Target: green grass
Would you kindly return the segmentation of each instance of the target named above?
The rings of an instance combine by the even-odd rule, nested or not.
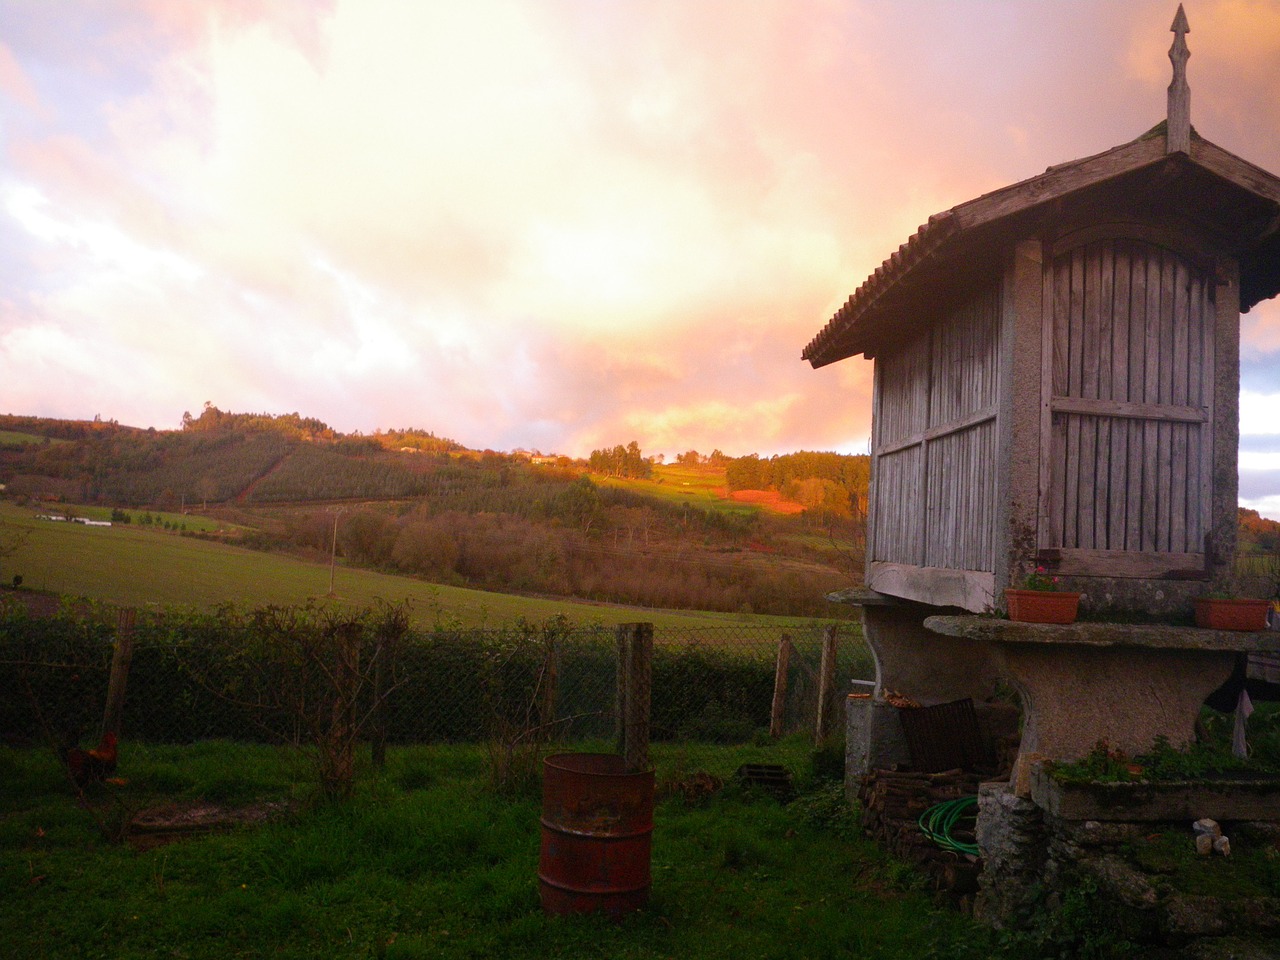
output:
[[[726,499],[722,496],[725,488],[724,471],[703,467],[693,467],[672,464],[655,466],[651,479],[634,479],[614,478],[592,475],[593,481],[601,485],[625,489],[671,503],[686,503],[696,507],[734,515],[752,515],[761,511],[759,506]]]
[[[19,432],[4,430],[0,430],[0,446],[23,446],[42,443],[44,438],[29,434]]]
[[[37,520],[33,511],[0,502],[0,523],[15,533],[29,532],[27,542],[13,555],[0,561],[0,583],[8,583],[14,574],[22,574],[24,588],[134,606],[207,609],[228,602],[246,606],[298,604],[329,593],[329,566],[178,535],[133,523],[107,528]],[[645,620],[662,629],[674,630],[743,623],[785,625],[810,622],[795,618],[655,610],[613,605],[523,597],[434,584],[410,578],[338,566],[333,583],[338,600],[363,608],[380,599],[392,602],[409,601],[416,620],[429,622],[438,616],[460,626],[499,625],[519,618],[540,621],[561,613],[575,623],[608,625]]]
[[[130,508],[122,511],[130,518],[129,524],[144,528],[148,527],[143,518],[147,516],[151,517],[151,526],[168,533],[179,534],[183,532],[200,533],[216,533],[247,529],[240,526],[196,514],[136,509]],[[116,510],[110,507],[77,505],[66,507],[51,507],[38,512],[53,515],[63,515],[68,513],[72,516],[92,520],[113,521]],[[165,524],[171,528],[165,531]]]
[[[1133,841],[1126,851],[1143,870],[1158,877],[1161,886],[1189,895],[1239,898],[1280,896],[1280,857],[1275,847],[1264,844],[1234,843],[1230,858],[1215,856],[1198,856],[1186,830],[1178,830],[1165,833],[1153,833]]]
[[[103,841],[91,813],[74,803],[49,752],[0,749],[6,789],[0,797],[0,940],[13,960],[32,958],[424,957],[585,958],[982,958],[994,955],[992,935],[951,911],[937,908],[906,873],[862,840],[836,787],[787,805],[730,789],[697,806],[670,798],[656,807],[652,857],[653,889],[649,908],[617,924],[592,917],[546,917],[540,908],[537,877],[540,829],[538,796],[500,797],[486,787],[483,754],[475,747],[395,749],[383,776],[366,778],[355,800],[342,806],[300,804],[288,819],[139,852]],[[272,751],[208,743],[195,748],[130,747],[121,769],[130,778],[171,785],[151,798],[180,803],[231,777],[259,785],[264,798],[291,795]]]

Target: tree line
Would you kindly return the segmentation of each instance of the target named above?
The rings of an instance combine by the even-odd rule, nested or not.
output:
[[[334,440],[340,435],[318,418],[304,417],[295,412],[279,415],[268,414],[224,412],[210,402],[206,402],[199,417],[194,417],[188,412],[183,413],[181,423],[183,431],[221,432],[230,430],[243,431],[267,431],[302,440]]]
[[[588,459],[588,466],[591,472],[611,477],[637,479],[646,479],[652,476],[653,468],[653,460],[644,456],[637,442],[633,440],[627,446],[617,445],[610,449],[593,450]]]
[[[505,497],[506,511],[449,509],[427,498],[400,505],[367,505],[337,515],[336,553],[346,564],[421,577],[435,582],[508,592],[561,596],[665,608],[821,616],[833,613],[824,594],[849,585],[853,572],[834,569],[828,558],[809,548],[779,546],[764,555],[746,544],[776,543],[770,520],[665,503],[583,478],[571,484],[528,489],[518,497]],[[335,515],[330,510],[312,509],[277,515],[274,532],[257,546],[291,550],[319,562],[332,550]],[[505,504],[496,488],[489,491],[494,508]]]
[[[865,517],[870,477],[870,457],[865,455],[847,455],[830,452],[801,452],[774,456],[766,459],[754,454],[729,460],[725,467],[726,486],[731,490],[772,490],[813,510],[843,517]]]

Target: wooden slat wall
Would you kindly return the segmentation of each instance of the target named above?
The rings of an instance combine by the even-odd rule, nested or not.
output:
[[[931,428],[961,421],[971,414],[992,408],[996,400],[996,380],[998,340],[998,302],[995,290],[962,307],[945,322],[935,328],[931,337],[932,355],[928,423]]]
[[[925,566],[959,569],[989,571],[993,562],[994,500],[996,465],[996,423],[993,418],[969,429],[949,434],[929,444],[927,493],[928,503]]]
[[[880,395],[877,410],[878,415],[874,428],[874,448],[890,446],[923,433],[928,423],[928,386],[930,351],[930,340],[927,336],[918,339],[897,353],[877,357]]]
[[[1053,315],[1050,473],[1040,545],[1080,550],[1188,553],[1202,552],[1210,504],[1207,448],[1212,422],[1210,383],[1212,312],[1209,300],[1212,277],[1172,252],[1141,240],[1094,241],[1058,255],[1050,264]],[[1070,401],[1105,401],[1086,412]]]
[[[1000,286],[997,281],[986,293],[964,304],[907,347],[877,357],[876,421],[873,433],[874,498],[871,560],[922,566],[983,571],[994,570],[995,458]]]
[[[874,523],[874,559],[888,562],[920,565],[924,510],[924,498],[920,483],[923,444],[919,444],[876,458],[874,468],[877,472],[878,501],[870,514]]]

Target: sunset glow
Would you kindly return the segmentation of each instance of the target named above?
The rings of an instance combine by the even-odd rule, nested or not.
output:
[[[894,0],[537,0],[168,3],[163,0],[0,0],[0,411],[171,428],[209,400],[227,411],[303,412],[346,432],[415,426],[473,447],[575,454],[636,439],[645,453],[866,451],[871,364],[857,358],[814,372],[799,351],[870,272],[931,215],[989,191],[1133,139],[1164,118],[1174,0]],[[1188,0],[1192,121],[1199,134],[1266,170],[1280,173],[1280,0]],[[1280,303],[1261,303],[1242,323],[1241,502],[1280,519]]]

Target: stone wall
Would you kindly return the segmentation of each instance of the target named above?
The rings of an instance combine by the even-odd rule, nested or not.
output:
[[[1280,897],[1268,895],[1268,884],[1253,876],[1243,890],[1231,873],[1236,865],[1221,857],[1203,867],[1195,883],[1187,884],[1168,852],[1171,845],[1195,846],[1191,822],[1186,820],[1133,822],[1067,819],[1048,813],[1029,798],[1018,797],[1007,783],[985,783],[980,787],[977,838],[983,860],[974,914],[997,928],[1013,924],[1039,906],[1053,911],[1071,888],[1087,884],[1116,920],[1117,932],[1156,949],[1191,951],[1186,956],[1210,956],[1216,940],[1225,944],[1230,938],[1267,939],[1280,937]],[[1280,862],[1280,825],[1273,821],[1239,821],[1223,824],[1231,839],[1237,861],[1246,850]]]

